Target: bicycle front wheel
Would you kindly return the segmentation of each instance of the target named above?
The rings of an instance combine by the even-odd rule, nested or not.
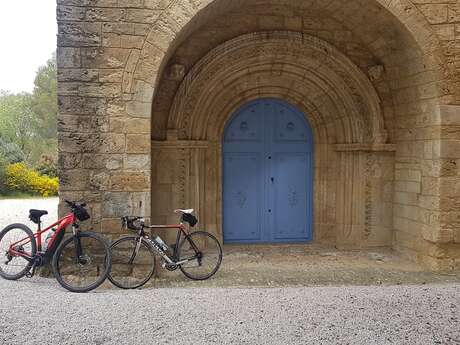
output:
[[[103,237],[97,234],[88,232],[81,232],[76,235],[68,238],[61,243],[56,252],[53,258],[53,268],[55,276],[59,283],[66,289],[72,292],[87,292],[96,288],[102,284],[106,279],[111,268],[111,254],[109,246]]]
[[[111,245],[112,259],[112,269],[107,278],[116,286],[123,289],[135,289],[141,287],[149,281],[154,274],[156,263],[155,254],[153,248],[144,239],[132,236],[134,237],[125,237],[118,240]]]
[[[212,235],[206,232],[199,231],[190,234],[182,240],[179,249],[180,261],[186,260],[188,261],[180,265],[180,269],[184,275],[193,280],[204,280],[208,279],[216,273],[221,265],[222,257],[222,249],[217,239]]]

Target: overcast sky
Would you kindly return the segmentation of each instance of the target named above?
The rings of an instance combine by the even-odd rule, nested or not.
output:
[[[0,90],[8,90],[13,92],[32,91],[34,77],[38,67],[45,64],[56,48],[56,42],[57,26],[55,16],[56,0],[0,0]]]

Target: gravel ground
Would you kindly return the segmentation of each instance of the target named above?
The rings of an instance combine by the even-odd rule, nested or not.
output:
[[[263,288],[224,289],[220,288],[150,289],[132,291],[112,290],[101,290],[87,294],[73,294],[65,291],[53,280],[40,278],[15,282],[0,280],[0,344],[6,345],[22,343],[37,344],[92,344],[96,345],[151,344],[367,344],[460,344],[460,284],[414,286],[346,287]]]
[[[284,246],[225,246],[223,266],[216,276],[205,282],[192,282],[178,272],[162,274],[141,290],[131,291],[115,290],[107,283],[99,290],[86,294],[73,294],[63,290],[55,280],[38,277],[13,282],[0,279],[0,345],[23,343],[44,344],[106,345],[141,344],[406,344],[460,344],[460,274],[440,275],[427,272],[413,263],[402,259],[389,250],[345,252],[313,245]],[[47,224],[56,218],[58,199],[0,200],[0,229],[12,222],[21,222],[31,226],[28,217],[28,208],[47,209],[51,214],[43,218]]]
[[[50,213],[42,218],[44,225],[54,223],[57,219],[58,198],[45,198],[47,199],[38,198],[36,199],[10,199],[0,200],[0,230],[12,223],[21,223],[25,224],[35,231],[36,225],[29,221],[28,217],[29,213],[29,209],[37,209],[46,210]]]

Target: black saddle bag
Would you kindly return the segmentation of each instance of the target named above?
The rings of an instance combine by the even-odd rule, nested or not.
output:
[[[198,219],[193,215],[192,214],[184,213],[182,217],[182,220],[185,222],[189,223],[191,227],[193,227],[198,223]]]

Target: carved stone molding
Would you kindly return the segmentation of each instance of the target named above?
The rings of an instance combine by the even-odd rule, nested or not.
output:
[[[292,91],[303,93],[303,97],[317,108],[322,117],[322,122],[334,124],[340,137],[349,142],[374,143],[379,144],[385,143],[387,139],[379,98],[373,86],[364,73],[343,54],[330,44],[320,39],[301,33],[282,31],[260,32],[244,35],[224,43],[213,50],[195,65],[185,78],[177,93],[170,112],[168,128],[178,129],[181,136],[188,139],[212,139],[206,131],[209,119],[222,124],[226,122],[229,112],[222,112],[222,104],[233,103],[233,107],[239,107],[241,95],[254,89],[278,85],[285,88],[284,94],[288,94]],[[325,106],[335,111],[321,111]],[[211,133],[218,137],[222,133]],[[220,117],[220,122],[213,118]]]

